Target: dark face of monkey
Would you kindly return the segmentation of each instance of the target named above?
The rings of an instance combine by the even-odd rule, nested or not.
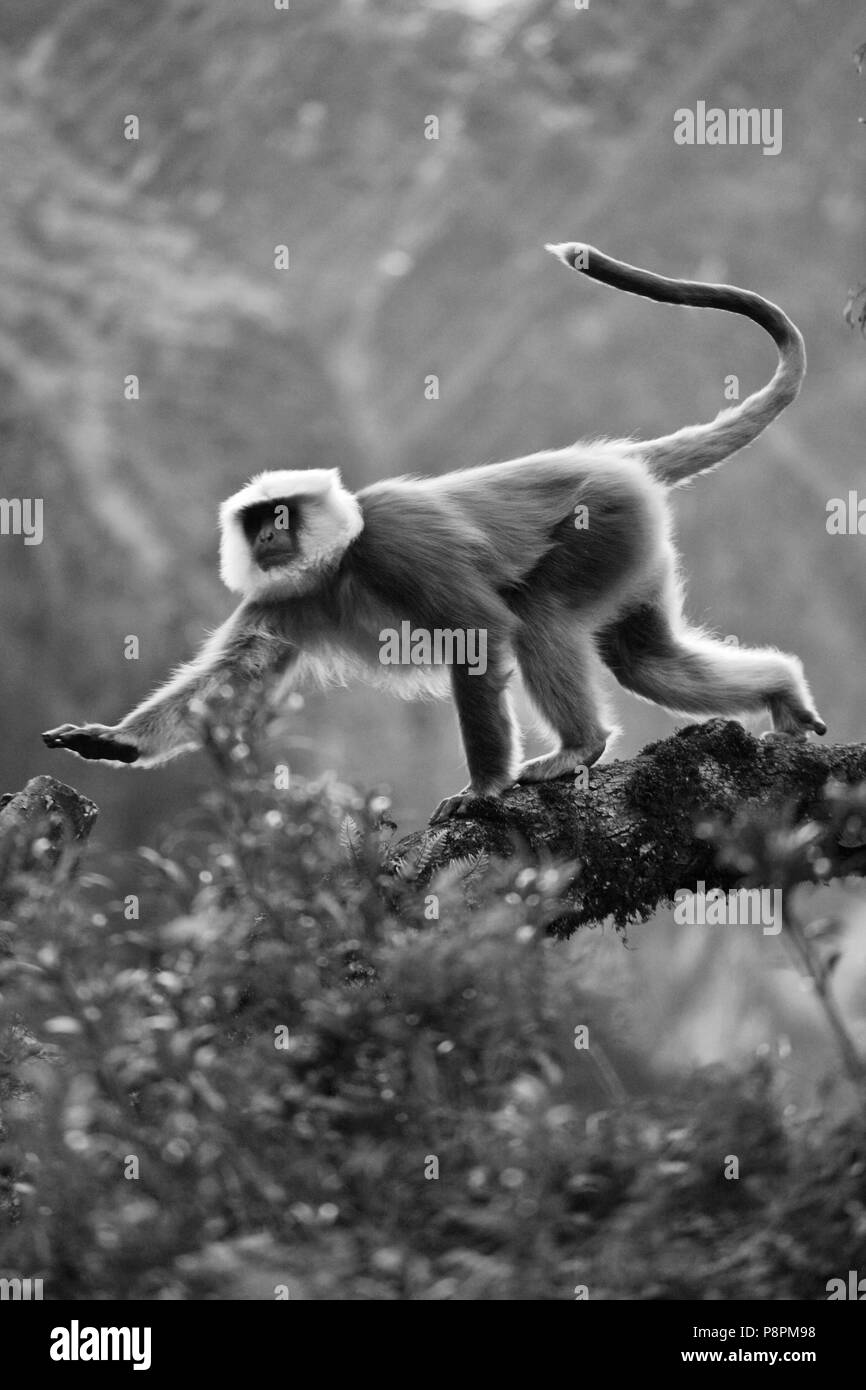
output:
[[[244,532],[254,560],[263,571],[288,563],[296,556],[298,549],[298,516],[296,503],[280,499],[276,499],[251,506],[244,511],[242,517]]]

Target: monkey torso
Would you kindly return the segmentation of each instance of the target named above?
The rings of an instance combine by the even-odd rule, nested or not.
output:
[[[519,620],[525,606],[524,594],[551,596],[578,615],[616,607],[632,587],[644,588],[669,533],[665,489],[652,478],[632,444],[615,442],[566,449],[424,479],[402,479],[376,484],[358,494],[365,526],[343,559],[351,593],[353,578],[389,596],[400,594],[401,615],[434,624],[494,622],[502,604]]]
[[[326,582],[278,601],[255,603],[261,621],[302,652],[309,674],[317,680],[379,677],[383,631],[408,623],[417,630],[481,630],[505,653],[523,625],[530,627],[554,611],[588,629],[598,629],[649,587],[662,567],[667,534],[665,490],[646,470],[633,444],[609,443],[571,448],[425,479],[400,478],[375,484],[356,494],[364,523]],[[440,694],[439,676],[431,682],[411,669],[403,673],[407,694],[415,684]]]

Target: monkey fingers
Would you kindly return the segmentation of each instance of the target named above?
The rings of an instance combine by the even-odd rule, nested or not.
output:
[[[467,814],[471,809],[472,803],[478,799],[477,794],[465,787],[461,792],[442,799],[433,814],[430,820],[431,825],[439,824],[451,819]]]
[[[132,763],[139,758],[139,750],[134,744],[122,741],[110,727],[97,724],[80,725],[66,724],[42,734],[43,742],[50,748],[63,748],[85,759]]]

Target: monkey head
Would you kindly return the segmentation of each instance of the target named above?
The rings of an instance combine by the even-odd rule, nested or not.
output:
[[[349,543],[358,535],[363,525],[360,507],[354,496],[343,487],[338,470],[307,469],[264,472],[223,504],[220,514],[221,537],[221,576],[228,587],[249,597],[285,597],[314,586],[323,570],[336,563]]]

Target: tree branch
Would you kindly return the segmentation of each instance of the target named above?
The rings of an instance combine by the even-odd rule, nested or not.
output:
[[[706,834],[706,826],[736,828],[757,822],[774,826],[800,827],[811,821],[822,829],[813,849],[811,880],[866,873],[866,832],[841,831],[838,811],[824,795],[829,782],[853,785],[866,781],[866,744],[826,747],[787,738],[759,741],[734,721],[715,720],[685,728],[666,740],[648,746],[635,758],[591,768],[588,790],[578,790],[570,779],[512,789],[501,798],[480,801],[475,816],[449,822],[438,839],[439,827],[404,838],[389,855],[390,872],[410,872],[421,854],[425,866],[417,879],[427,882],[441,867],[481,852],[510,859],[523,850],[536,860],[576,861],[579,867],[569,894],[569,925],[574,926],[611,917],[619,924],[646,919],[658,905],[671,902],[676,891],[703,880],[707,888],[729,890],[743,880],[742,867],[720,862],[714,836]]]

